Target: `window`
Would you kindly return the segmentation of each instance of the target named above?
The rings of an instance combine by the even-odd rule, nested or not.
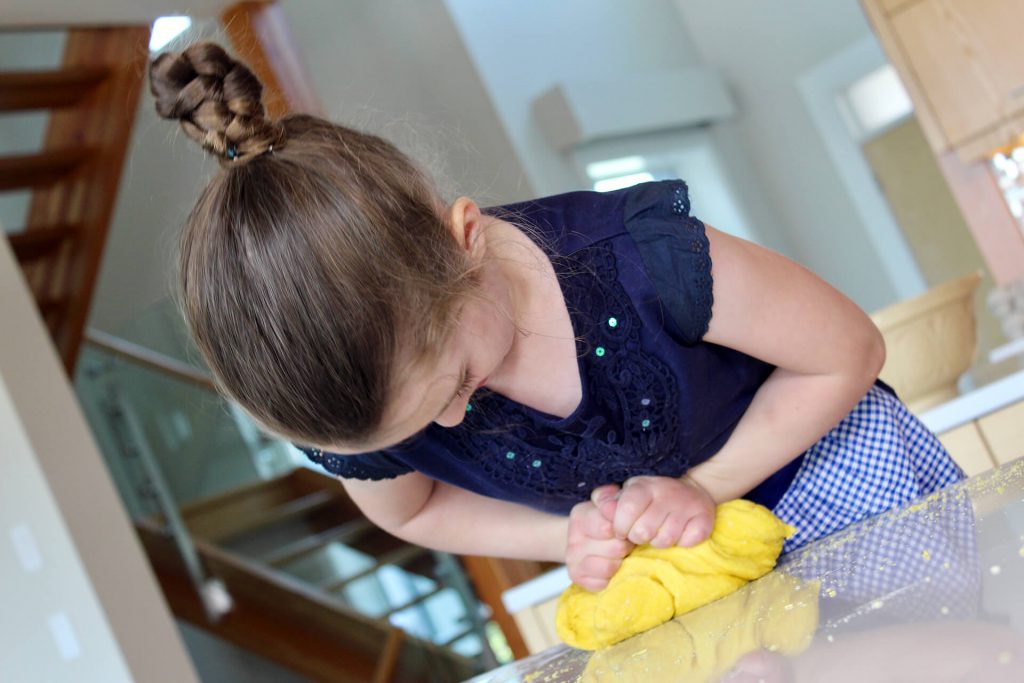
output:
[[[879,133],[913,113],[913,105],[894,68],[889,63],[854,81],[839,97],[839,106],[852,131],[862,139],[868,139]]]

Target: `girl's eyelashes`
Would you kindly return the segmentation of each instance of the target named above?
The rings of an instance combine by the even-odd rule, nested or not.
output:
[[[476,379],[467,371],[463,381],[455,395],[458,399],[465,398],[470,393],[471,393],[476,384]]]

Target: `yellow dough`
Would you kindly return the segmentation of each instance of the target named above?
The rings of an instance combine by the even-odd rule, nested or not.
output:
[[[796,530],[777,519],[767,508],[745,500],[733,500],[717,507],[713,532],[707,540],[691,548],[677,547],[659,549],[640,545],[626,558],[605,589],[596,593],[591,593],[573,584],[560,597],[556,614],[556,629],[560,638],[572,647],[591,650],[609,646],[725,596],[747,583],[764,575],[774,567],[784,541]]]
[[[661,683],[701,683],[720,680],[745,654],[763,649],[785,655],[794,656],[805,650],[812,642],[819,618],[819,581],[805,582],[795,577],[775,573],[705,608],[680,617],[627,641],[593,653],[580,679],[581,683]]]

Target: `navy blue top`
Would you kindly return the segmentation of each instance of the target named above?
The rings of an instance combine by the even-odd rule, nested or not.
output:
[[[553,417],[484,389],[471,397],[471,409],[458,427],[446,428],[433,424],[399,446],[372,453],[345,456],[307,449],[309,457],[332,473],[346,478],[383,479],[413,471],[485,495],[564,515],[596,487],[641,475],[678,476],[714,455],[723,446],[773,366],[739,351],[703,341],[712,313],[711,261],[703,223],[691,215],[686,183],[679,179],[646,183],[611,192],[579,191],[485,209],[484,213],[535,228],[555,268],[576,336],[583,400],[568,418]],[[793,479],[802,455],[746,496],[771,508],[777,503]]]

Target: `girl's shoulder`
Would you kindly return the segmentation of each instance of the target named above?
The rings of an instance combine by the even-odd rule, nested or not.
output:
[[[523,229],[537,241],[562,255],[569,255],[600,242],[625,235],[631,235],[640,223],[656,220],[677,220],[690,211],[686,182],[677,179],[641,183],[630,187],[610,191],[578,190],[524,201],[484,208],[483,212],[514,224]]]
[[[603,246],[624,263],[639,264],[666,312],[667,331],[684,345],[698,344],[708,330],[713,305],[710,249],[704,224],[692,215],[688,185],[679,178],[642,183],[609,192],[582,190],[484,209],[488,213],[520,226],[553,257],[575,258],[594,247]]]

